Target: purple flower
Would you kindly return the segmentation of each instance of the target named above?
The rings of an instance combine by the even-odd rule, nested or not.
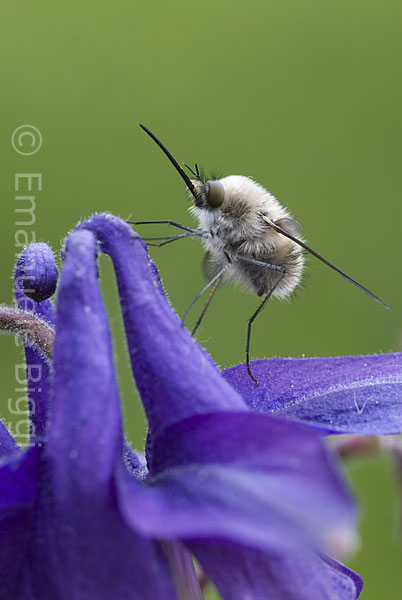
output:
[[[325,402],[316,392],[322,393],[321,378],[308,376],[308,360],[291,372],[298,392],[290,397],[282,364],[277,388],[267,372],[270,361],[259,364],[261,389],[254,397],[242,365],[222,375],[207,353],[191,338],[165,299],[155,267],[149,259],[143,242],[125,223],[109,215],[97,215],[78,226],[67,241],[55,317],[49,299],[27,308],[56,327],[52,373],[42,355],[32,348],[27,349],[27,369],[41,365],[41,383],[31,395],[32,445],[28,450],[21,450],[0,422],[0,599],[34,600],[87,599],[107,600],[201,598],[191,575],[188,551],[194,554],[225,599],[324,599],[351,600],[360,595],[361,578],[329,556],[353,530],[356,509],[320,436],[314,431]],[[146,467],[124,440],[109,328],[97,281],[96,256],[98,247],[111,256],[116,274],[132,368],[149,422]],[[378,433],[389,432],[390,422],[377,411],[356,413],[339,395],[341,411],[324,420],[324,429],[342,432],[358,429],[359,423],[370,421]],[[395,418],[392,425],[396,431],[401,408],[396,396],[397,369],[390,371],[387,358],[364,358],[378,387],[385,379],[383,402],[392,402]],[[17,266],[17,282],[23,263],[32,262],[33,282],[41,280],[41,299],[52,286],[45,272],[55,274],[52,258],[44,245],[31,245]],[[347,359],[327,393],[356,388],[355,380],[364,381],[362,368],[349,368],[353,359]],[[17,283],[17,299],[22,304],[25,285]],[[279,411],[279,416],[249,410],[247,404],[270,412]],[[191,580],[179,576],[181,566]]]

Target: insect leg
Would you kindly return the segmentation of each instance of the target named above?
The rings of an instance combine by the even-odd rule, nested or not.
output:
[[[255,312],[253,314],[248,321],[247,335],[246,348],[246,362],[248,373],[251,378],[255,383],[256,385],[260,385],[256,379],[253,375],[251,371],[250,362],[250,352],[251,330],[252,324],[258,315],[262,310],[270,298],[273,292],[279,283],[282,279],[285,273],[285,271],[282,275],[268,293],[267,293]]]
[[[194,304],[203,293],[212,286],[216,283],[216,281],[220,279],[226,270],[230,265],[231,264],[226,264],[223,268],[218,271],[218,272],[204,287],[193,299],[190,304],[184,312],[181,320],[183,326],[186,317],[188,313]]]
[[[253,265],[267,269],[280,272],[280,273],[285,274],[286,271],[285,268],[277,265],[272,265],[272,264],[246,257],[241,256],[237,256],[235,261],[237,261]],[[277,283],[275,286],[276,287]]]
[[[188,237],[192,237],[198,234],[192,233],[185,233],[177,235],[157,237],[141,238],[146,242],[147,246],[153,246],[160,247],[179,239]],[[156,243],[156,240],[165,240],[158,243]],[[201,233],[197,235],[201,235]]]
[[[194,234],[195,235],[199,235],[203,233],[199,230],[191,228],[174,221],[170,220],[155,220],[153,221],[127,221],[128,224],[140,225],[145,224],[167,224],[181,229]]]
[[[221,278],[218,278],[214,285],[210,294],[200,315],[191,333],[192,337],[193,336],[200,325],[205,314],[216,291],[218,287],[221,282]]]

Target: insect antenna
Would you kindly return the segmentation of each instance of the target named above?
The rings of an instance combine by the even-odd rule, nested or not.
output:
[[[202,181],[203,181],[203,179],[200,173],[197,163],[195,165],[195,172],[188,164],[184,163],[183,164],[191,173],[197,180]]]
[[[140,126],[154,141],[162,150],[168,158],[182,178],[185,182],[189,190],[195,199],[197,200],[196,190],[193,184],[190,179],[182,168],[177,161],[170,152],[151,130],[141,123]]]
[[[306,244],[274,223],[266,219],[265,219],[268,224],[276,231],[294,242],[303,248],[318,259],[341,275],[344,278],[358,288],[367,295],[375,301],[386,309],[390,311],[390,307],[385,304],[384,302],[373,293],[330,262]]]

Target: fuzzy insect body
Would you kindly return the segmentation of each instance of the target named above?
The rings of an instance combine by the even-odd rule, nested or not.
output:
[[[194,229],[170,220],[129,222],[133,224],[159,223],[171,225],[181,230],[181,234],[154,238],[143,238],[151,245],[161,246],[185,237],[200,237],[206,251],[204,266],[209,282],[195,297],[183,314],[182,322],[196,301],[207,289],[213,288],[192,333],[196,331],[217,288],[224,281],[241,282],[254,293],[262,298],[258,307],[248,321],[246,348],[246,366],[251,379],[258,385],[257,381],[251,372],[250,353],[251,326],[272,295],[283,298],[291,294],[301,280],[304,264],[303,250],[310,253],[385,308],[390,308],[370,291],[308,246],[300,236],[301,227],[273,195],[256,182],[245,176],[233,175],[217,180],[205,180],[195,164],[195,171],[186,165],[194,178],[190,178],[170,152],[148,127],[140,126],[162,150],[186,183],[192,205],[190,211],[198,220],[200,228]]]
[[[277,199],[260,185],[248,177],[237,175],[232,175],[219,180],[224,192],[224,198],[220,208],[210,208],[207,198],[207,182],[192,180],[199,201],[191,207],[190,212],[198,219],[200,229],[204,234],[201,239],[206,251],[205,268],[207,275],[210,279],[229,263],[223,277],[225,281],[240,282],[258,296],[262,296],[272,291],[272,296],[283,298],[290,294],[300,282],[304,263],[302,248],[273,229],[270,223],[274,223],[297,234],[301,229],[298,223],[291,218],[287,210],[281,206]],[[279,267],[280,271],[265,269],[250,261],[261,262]],[[251,260],[242,263],[241,258]]]

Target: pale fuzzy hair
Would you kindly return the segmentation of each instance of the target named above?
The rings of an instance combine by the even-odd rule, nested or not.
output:
[[[225,198],[220,208],[212,210],[191,206],[190,211],[197,219],[203,231],[212,232],[212,236],[203,239],[203,244],[210,258],[213,270],[219,270],[224,264],[225,252],[231,254],[231,248],[236,248],[232,253],[233,258],[237,253],[285,267],[287,273],[275,289],[273,295],[282,298],[290,294],[300,282],[304,263],[303,251],[297,244],[267,226],[264,216],[273,222],[286,218],[291,218],[289,212],[280,204],[276,198],[260,185],[248,177],[236,175],[232,175],[219,180],[225,190]],[[255,293],[259,293],[249,276],[252,271],[243,264],[234,262],[225,275],[225,279],[233,279],[239,281]],[[264,279],[274,282],[277,274],[261,268],[261,286]],[[192,180],[195,187],[203,185],[196,180]]]

